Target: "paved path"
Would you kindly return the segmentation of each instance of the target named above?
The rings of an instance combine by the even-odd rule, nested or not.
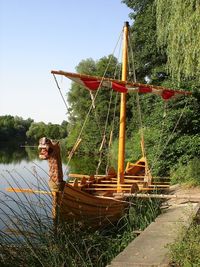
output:
[[[188,203],[183,200],[179,199],[180,200],[170,200],[168,203],[169,207],[163,211],[163,213],[156,218],[155,222],[152,223],[135,239],[112,261],[109,267],[130,267],[143,266],[147,267],[152,266],[152,267],[159,266],[159,267],[170,266],[170,262],[169,253],[167,245],[174,242],[178,235],[181,224],[189,227],[192,221],[193,216],[199,211],[200,203]],[[177,194],[186,194],[186,191],[182,190],[175,193]],[[199,196],[199,191],[194,193]]]

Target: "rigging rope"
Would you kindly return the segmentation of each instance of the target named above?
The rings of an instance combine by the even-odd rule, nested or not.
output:
[[[68,112],[68,107],[66,102],[64,98],[60,88],[57,80],[55,74],[53,74],[54,79],[55,81],[60,94],[63,101]]]

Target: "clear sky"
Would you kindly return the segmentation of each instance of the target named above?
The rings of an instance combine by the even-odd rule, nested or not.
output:
[[[121,3],[121,0],[0,0],[0,116],[8,114],[25,118],[23,119],[31,118],[38,122],[40,121],[56,123],[60,123],[66,119],[66,109],[60,96],[53,77],[50,73],[51,69],[58,70],[63,70],[74,72],[76,67],[82,59],[92,58],[96,60],[104,56],[111,54],[115,46],[125,21],[130,21],[128,15],[131,11],[127,6]],[[59,79],[61,84],[62,92],[65,96],[70,84],[65,77],[63,80]]]

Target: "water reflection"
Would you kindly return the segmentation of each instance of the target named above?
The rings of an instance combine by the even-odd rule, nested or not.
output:
[[[34,166],[35,164],[36,163],[43,168],[48,172],[48,170],[47,163],[43,163],[39,160],[37,146],[32,146],[34,147],[28,146],[23,147],[11,146],[7,146],[5,147],[0,147],[0,170],[2,165],[6,168],[11,168],[14,166],[20,168],[20,167],[24,168],[27,164],[27,168],[33,165],[29,163],[32,162]],[[62,149],[62,160],[64,167],[64,173],[66,173],[66,169],[65,168],[67,164],[68,164],[68,168],[67,172],[76,173],[85,173],[89,175],[92,174],[96,173],[99,162],[98,158],[93,156],[77,156],[73,157],[69,163],[69,165],[68,163],[68,159],[65,152]],[[101,162],[100,168],[99,169],[99,173],[104,173],[105,171],[106,166],[105,162]]]

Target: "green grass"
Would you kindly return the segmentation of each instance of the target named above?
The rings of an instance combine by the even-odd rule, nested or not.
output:
[[[199,220],[194,221],[188,230],[186,227],[182,227],[180,231],[179,237],[175,243],[171,245],[170,246],[171,259],[174,265],[172,266],[189,267],[196,267],[200,266],[200,222],[198,217],[197,219]]]

